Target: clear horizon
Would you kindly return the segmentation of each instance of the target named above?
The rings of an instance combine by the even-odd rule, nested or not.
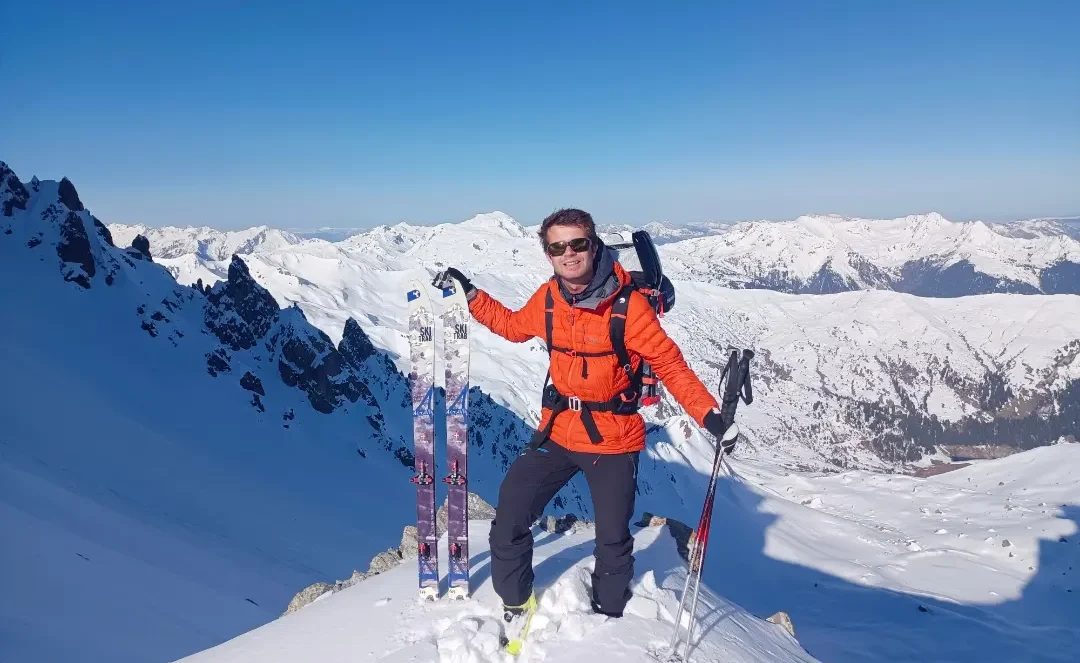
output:
[[[841,3],[820,6],[773,1],[753,4],[666,7],[632,4],[521,8],[486,2],[461,11],[434,4],[419,8],[263,3],[256,9],[196,2],[180,6],[114,3],[42,2],[21,7],[1,61],[9,86],[0,131],[0,155],[23,180],[71,178],[87,206],[105,223],[195,226],[232,230],[262,225],[308,233],[322,228],[359,229],[402,221],[418,225],[459,221],[497,209],[530,226],[558,207],[582,207],[603,224],[794,219],[802,214],[892,218],[935,211],[955,221],[1079,216],[1080,199],[1080,45],[1071,33],[1080,20],[1078,3]]]

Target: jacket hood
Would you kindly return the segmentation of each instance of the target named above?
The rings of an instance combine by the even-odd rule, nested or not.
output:
[[[559,277],[553,276],[558,285],[560,294],[568,303],[573,302],[573,306],[595,310],[605,301],[609,299],[615,294],[626,284],[632,281],[630,276],[614,258],[614,252],[608,249],[598,237],[597,239],[597,251],[594,257],[594,274],[589,284],[584,291],[575,295],[568,291]]]

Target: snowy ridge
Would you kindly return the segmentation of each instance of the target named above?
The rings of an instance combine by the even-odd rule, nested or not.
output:
[[[453,663],[607,660],[650,661],[650,651],[662,652],[670,638],[685,563],[676,554],[676,542],[664,527],[641,528],[636,537],[637,563],[645,569],[633,583],[634,596],[620,621],[592,613],[589,604],[592,532],[588,529],[567,534],[541,533],[536,537],[537,554],[534,561],[538,582],[543,583],[529,639],[521,655],[512,659],[499,648],[501,605],[486,581],[465,605],[444,601],[431,605],[418,604],[415,597],[415,573],[411,564],[404,564],[333,595],[327,595],[301,610],[213,649],[184,659],[185,663],[255,662],[282,663],[298,660],[318,660],[324,663],[375,661],[390,663],[420,660]],[[814,661],[783,628],[753,616],[704,587],[698,604],[700,614],[724,615],[722,619],[708,618],[703,639],[695,639],[694,660],[725,660],[762,662],[807,663]],[[486,552],[488,521],[470,522],[470,548],[481,553],[474,577],[484,578],[489,571]]]
[[[711,222],[682,224],[652,223],[645,226],[660,245],[665,268],[672,277],[736,288],[769,289],[792,293],[817,294],[869,289],[895,290],[924,296],[945,297],[1003,292],[1080,294],[1080,242],[1068,220],[1033,220],[1003,224],[949,221],[936,212],[888,220],[879,220],[834,216],[803,216],[793,221],[756,221],[727,224]],[[305,242],[311,251],[326,251],[332,246],[367,265],[383,269],[404,270],[417,265],[438,266],[447,255],[457,255],[480,268],[546,269],[546,262],[529,247],[538,226],[525,227],[504,213],[493,211],[456,224],[417,226],[403,223],[356,232],[338,243],[301,239],[285,232],[277,240],[265,227],[254,228],[227,239],[208,229],[164,229],[149,239],[163,250],[156,252],[182,284],[222,270],[214,264],[227,258],[222,249],[202,252],[201,245],[223,247],[242,245],[253,251],[270,252]],[[127,237],[143,227],[116,225],[117,236]],[[600,232],[628,231],[630,225],[600,225]],[[195,255],[199,263],[168,264],[171,259]]]
[[[263,226],[259,226],[237,231],[224,232],[207,227],[189,227],[181,228],[170,226],[154,228],[144,225],[110,224],[110,229],[116,242],[122,246],[128,246],[137,234],[147,237],[155,248],[155,255],[160,258],[176,258],[187,255],[193,255],[200,259],[210,261],[228,261],[232,255],[246,255],[259,251],[269,251],[301,243],[301,239],[292,233]]]
[[[1069,423],[1080,402],[1071,387],[1080,377],[1080,298],[1071,295],[1021,296],[997,294],[958,298],[926,298],[881,290],[846,292],[825,296],[798,296],[759,289],[726,289],[713,284],[677,279],[676,308],[664,317],[664,326],[680,345],[693,369],[710,385],[716,384],[729,342],[759,351],[754,373],[762,398],[746,415],[745,434],[757,452],[793,466],[895,468],[934,454],[938,447],[990,444],[1004,449],[1029,448],[1075,434]],[[341,243],[312,242],[249,255],[250,274],[285,306],[297,304],[311,322],[336,341],[350,316],[361,322],[375,343],[396,358],[406,353],[404,316],[398,295],[412,277],[424,279],[450,264],[465,270],[475,282],[512,308],[520,307],[551,271],[533,230],[512,223],[502,214],[431,227],[395,226],[376,229]],[[511,345],[478,326],[473,334],[482,348],[473,365],[474,381],[524,422],[535,424],[547,360],[539,342]],[[682,411],[665,393],[663,404],[645,413],[657,426],[665,426]],[[224,269],[220,264],[194,261],[188,275],[209,282]],[[678,247],[725,239],[719,236],[662,245],[666,267],[681,260],[672,254]],[[932,216],[915,220],[925,226],[949,223]],[[821,220],[820,234],[832,232],[829,223]]]
[[[1073,662],[1080,640],[1075,594],[1080,591],[1080,506],[1074,503],[1080,492],[1080,445],[1070,444],[1034,450],[927,479],[856,472],[819,476],[778,472],[770,465],[735,460],[720,481],[710,550],[691,661],[789,662],[818,660],[851,663],[906,661],[952,663],[959,661],[1012,660],[1053,663]],[[470,546],[476,553],[476,593],[468,603],[417,603],[413,565],[407,562],[335,594],[326,594],[307,607],[183,661],[193,663],[283,663],[303,658],[324,661],[415,661],[502,663],[511,659],[498,650],[498,601],[487,582],[486,521],[472,521]],[[537,530],[535,563],[541,606],[530,638],[517,661],[622,660],[648,662],[668,644],[687,563],[677,555],[679,526],[670,520],[667,525],[642,522],[635,525],[635,593],[622,620],[591,614],[586,598],[593,540],[589,528],[558,534]],[[779,610],[790,613],[795,637],[763,619]]]
[[[929,285],[921,283],[920,271],[944,272],[961,263],[993,281],[964,294],[1001,291],[1029,293],[1045,291],[1044,271],[1062,264],[1080,265],[1080,242],[1064,234],[1032,234],[1028,236],[1008,236],[981,222],[953,223],[935,212],[886,221],[832,216],[803,216],[791,222],[749,222],[736,224],[722,236],[697,238],[666,246],[661,250],[666,269],[680,278],[710,282],[733,287],[763,287],[795,291],[835,292],[858,289],[894,289],[934,295]],[[1076,292],[1072,278],[1068,287],[1061,291]]]

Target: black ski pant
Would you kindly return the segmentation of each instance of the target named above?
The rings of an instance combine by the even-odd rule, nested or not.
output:
[[[580,471],[584,473],[593,501],[595,524],[594,571],[592,575],[592,600],[604,613],[620,614],[631,595],[629,589],[634,570],[633,541],[629,527],[634,510],[639,452],[603,454],[570,451],[549,440],[539,449],[529,448],[513,462],[501,484],[495,518],[489,536],[493,587],[506,606],[523,605],[533,590],[533,539],[531,527],[557,492]]]

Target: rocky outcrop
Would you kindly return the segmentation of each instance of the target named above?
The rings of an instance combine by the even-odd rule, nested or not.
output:
[[[239,257],[234,255],[229,267],[227,280],[217,282],[207,294],[208,304],[205,313],[205,325],[224,344],[235,351],[251,348],[266,335],[277,320],[280,309],[274,297],[251,276],[247,266]]]
[[[65,205],[68,209],[77,212],[85,209],[74,186],[68,178],[64,177],[60,182],[58,187],[58,191],[60,202]]]
[[[399,548],[382,551],[373,557],[366,572],[355,570],[349,578],[331,584],[324,582],[316,582],[297,593],[290,602],[283,615],[292,613],[328,594],[335,593],[352,586],[369,577],[391,570],[406,560],[417,558],[417,530],[414,524],[404,528]],[[480,497],[472,493],[468,493],[468,499],[470,519],[491,520],[494,516],[494,508]],[[442,523],[444,528],[446,523],[444,514]],[[440,510],[445,514],[445,501],[444,508]]]
[[[305,392],[313,408],[322,413],[330,413],[346,402],[353,403],[362,400],[373,409],[378,409],[378,404],[368,387],[355,370],[335,347],[329,337],[303,320],[299,309],[290,309],[291,320],[280,325],[268,341],[268,347],[276,349],[277,365],[280,377],[285,384],[298,388]]]
[[[152,262],[152,258],[148,239],[143,235],[139,233],[132,241],[131,246],[128,251],[129,255],[141,259]]]
[[[26,188],[5,162],[0,161],[0,215],[7,217],[13,217],[15,209],[25,210],[29,199],[29,193]]]
[[[350,317],[346,321],[341,342],[338,347],[339,351],[348,362],[355,367],[359,367],[370,357],[375,354],[376,350],[371,340],[354,319]]]
[[[81,217],[75,211],[69,211],[60,226],[60,240],[56,246],[56,251],[61,263],[64,280],[76,283],[84,288],[89,289],[91,285],[90,281],[96,273],[95,263],[88,236]]]
[[[240,383],[241,387],[260,396],[265,396],[265,392],[261,380],[250,371],[246,371],[241,378]]]
[[[231,368],[228,354],[221,347],[214,351],[206,354],[207,370],[210,375],[215,377],[220,373],[230,372]]]
[[[471,492],[467,493],[467,500],[468,518],[471,520],[493,520],[495,516],[495,509],[478,495]],[[448,523],[448,500],[444,499],[436,514],[436,526],[437,536],[440,536],[447,531]],[[415,542],[413,545],[415,555]]]
[[[333,591],[334,586],[324,582],[317,582],[307,587],[296,594],[289,604],[283,615],[290,614],[312,603],[322,596]]]

